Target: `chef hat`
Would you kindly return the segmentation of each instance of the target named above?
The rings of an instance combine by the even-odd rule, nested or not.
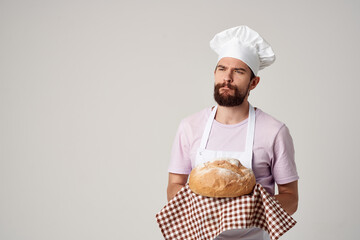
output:
[[[215,36],[210,42],[210,46],[219,56],[218,61],[224,57],[230,57],[238,59],[242,61],[247,64],[256,76],[258,71],[272,64],[275,60],[275,56],[273,51],[270,45],[255,31],[246,26],[239,26],[237,27],[231,28],[223,31],[215,35]]]

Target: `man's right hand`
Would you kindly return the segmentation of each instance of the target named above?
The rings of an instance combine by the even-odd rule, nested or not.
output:
[[[168,185],[167,192],[167,200],[170,201],[182,187],[184,187],[187,182],[188,178],[188,175],[186,174],[181,174],[169,173]]]

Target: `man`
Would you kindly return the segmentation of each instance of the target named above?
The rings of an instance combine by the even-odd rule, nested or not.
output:
[[[256,32],[246,26],[240,26],[223,31],[217,34],[210,43],[211,48],[219,55],[218,62],[214,72],[215,83],[214,88],[214,98],[218,105],[212,108],[205,109],[182,120],[178,129],[173,146],[171,159],[169,167],[168,193],[168,200],[172,199],[176,194],[186,183],[191,169],[201,162],[211,161],[217,156],[243,156],[240,162],[253,170],[257,181],[271,194],[277,199],[285,211],[292,215],[297,209],[298,199],[298,176],[294,159],[294,149],[292,139],[286,125],[260,110],[252,107],[247,100],[251,90],[256,88],[260,80],[257,72],[275,62],[275,56],[269,44]],[[237,233],[225,233],[218,235],[218,239],[229,239]],[[250,237],[245,239],[268,239],[265,237],[259,237],[259,233],[247,233]],[[275,196],[275,183],[278,187],[278,194]]]

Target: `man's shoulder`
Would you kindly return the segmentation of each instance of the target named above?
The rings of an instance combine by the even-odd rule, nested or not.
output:
[[[285,125],[284,123],[273,116],[267,113],[260,109],[257,109],[256,112],[256,123],[263,128],[269,129],[273,129],[274,131],[278,131]]]

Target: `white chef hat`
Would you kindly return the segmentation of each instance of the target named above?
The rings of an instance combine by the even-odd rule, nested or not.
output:
[[[218,61],[224,57],[230,57],[238,59],[242,61],[247,64],[252,71],[257,75],[258,71],[272,64],[275,60],[275,55],[270,45],[255,31],[246,26],[239,26],[237,27],[231,28],[223,31],[215,35],[215,36],[210,42],[210,46],[219,56]]]

